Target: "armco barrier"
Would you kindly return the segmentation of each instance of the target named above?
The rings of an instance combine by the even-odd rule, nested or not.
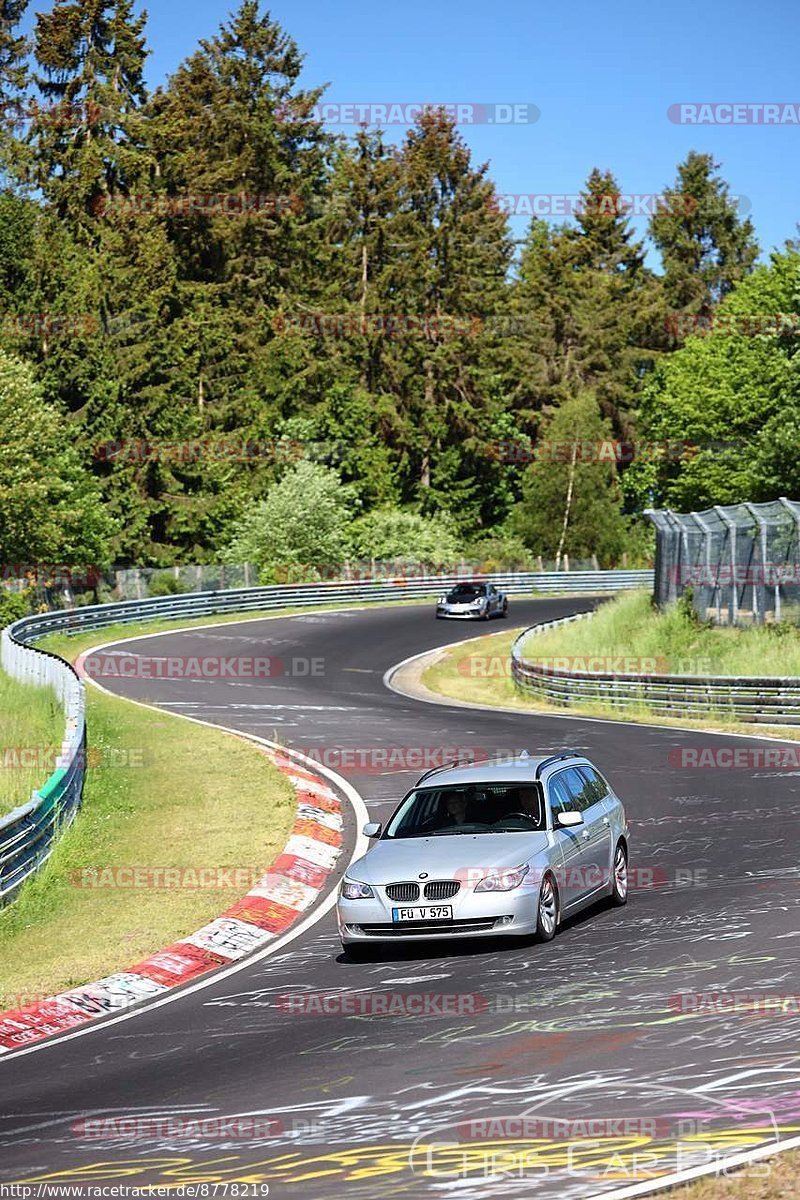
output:
[[[429,576],[420,578],[399,577],[394,579],[270,586],[178,595],[84,607],[23,618],[12,627],[16,637],[29,643],[50,633],[63,632],[71,634],[149,619],[179,619],[248,611],[268,611],[330,603],[399,601],[434,596],[463,581],[464,576]],[[489,577],[499,587],[513,594],[551,592],[586,594],[653,587],[653,572],[645,570],[618,571],[494,573]]]
[[[22,883],[49,856],[58,834],[74,817],[82,796],[85,768],[85,699],[83,685],[70,665],[55,656],[35,649],[34,642],[51,633],[73,634],[151,619],[184,619],[250,611],[269,611],[334,603],[399,601],[436,595],[463,580],[463,576],[429,576],[425,577],[273,586],[161,597],[38,614],[18,620],[2,632],[2,666],[10,676],[23,681],[54,686],[67,714],[67,729],[57,771],[27,803],[0,821],[0,905],[12,898]],[[584,572],[518,573],[492,574],[492,582],[512,593],[561,592],[587,594],[653,586],[651,571],[590,571]]]
[[[663,715],[712,717],[717,714],[759,724],[800,725],[800,678],[795,677],[687,676],[616,674],[559,670],[532,662],[525,657],[525,646],[541,634],[593,614],[579,615],[535,626],[521,634],[512,647],[511,673],[518,689],[562,707],[570,707],[576,703],[599,702],[621,708],[646,707]]]
[[[54,689],[65,711],[66,719],[65,733],[56,770],[47,782],[34,793],[29,801],[0,820],[0,906],[11,899],[21,885],[49,856],[60,831],[71,822],[81,802],[85,768],[85,699],[83,685],[70,665],[53,655],[29,648],[20,641],[12,626],[2,631],[0,646],[2,666],[8,675],[22,682],[47,686]]]

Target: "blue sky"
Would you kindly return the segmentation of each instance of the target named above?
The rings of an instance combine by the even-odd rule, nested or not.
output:
[[[490,172],[501,193],[576,193],[593,165],[613,170],[624,192],[653,194],[674,180],[675,166],[691,148],[714,154],[735,195],[746,197],[763,251],[782,245],[800,219],[800,125],[723,125],[691,127],[669,122],[667,108],[677,102],[793,102],[800,109],[797,48],[800,43],[800,7],[795,0],[764,0],[759,4],[728,0],[658,3],[514,0],[405,0],[393,3],[369,3],[363,0],[275,0],[269,11],[294,36],[306,58],[303,82],[308,86],[331,82],[325,99],[337,102],[525,102],[537,105],[542,115],[534,124],[461,127],[477,161],[490,160]],[[150,84],[161,82],[194,48],[199,38],[211,35],[233,6],[213,0],[150,0]],[[514,219],[514,233],[521,235],[528,221]]]

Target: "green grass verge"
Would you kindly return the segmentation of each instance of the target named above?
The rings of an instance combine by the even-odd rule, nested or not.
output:
[[[630,705],[622,709],[598,702],[581,701],[567,707],[553,705],[542,698],[530,696],[518,691],[510,674],[511,646],[522,630],[518,628],[476,639],[468,645],[456,644],[430,665],[424,666],[418,677],[422,685],[435,695],[488,707],[501,707],[526,712],[594,717],[624,722],[628,721],[710,731],[739,732],[778,737],[782,740],[800,740],[800,729],[783,726],[779,733],[760,726],[745,724],[723,713],[714,713],[706,719],[699,717],[671,717],[655,713],[644,705]],[[584,622],[578,622],[566,627],[569,631],[581,628]],[[535,644],[539,653],[539,638]],[[541,635],[542,642],[549,635]],[[571,646],[570,653],[576,653]]]
[[[0,671],[0,816],[29,801],[33,790],[44,784],[55,768],[55,763],[65,734],[65,717],[54,691],[50,688],[17,682]]]
[[[87,692],[90,755],[83,808],[43,869],[24,888],[17,902],[0,911],[0,1009],[13,1007],[26,998],[35,999],[127,967],[214,918],[249,889],[245,887],[158,889],[77,886],[76,879],[85,868],[129,867],[241,868],[261,872],[282,849],[295,816],[293,787],[255,745],[222,732],[194,725],[171,714],[148,710],[89,688]]]
[[[748,1168],[732,1172],[724,1178],[711,1176],[697,1182],[674,1189],[668,1194],[676,1200],[786,1200],[800,1196],[800,1153],[795,1151],[779,1155],[774,1158],[761,1161]],[[787,1138],[795,1135],[787,1132]]]
[[[625,593],[602,607],[589,621],[575,623],[537,636],[529,642],[529,653],[537,657],[584,656],[621,656],[661,660],[657,670],[673,674],[800,676],[800,627],[785,624],[745,628],[699,626],[679,604],[662,613],[654,609],[648,592]]]

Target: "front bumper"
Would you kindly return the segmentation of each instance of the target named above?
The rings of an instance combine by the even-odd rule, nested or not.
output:
[[[437,616],[442,618],[468,620],[481,620],[485,614],[484,610],[469,610],[453,609],[445,605],[437,605]]]
[[[468,938],[533,934],[536,930],[538,894],[536,890],[524,887],[510,892],[477,894],[470,889],[443,903],[452,906],[453,919],[448,921],[393,923],[392,908],[402,906],[382,895],[383,888],[375,887],[379,894],[373,899],[347,901],[339,896],[336,909],[340,938],[343,946],[384,942],[438,940],[462,937]]]

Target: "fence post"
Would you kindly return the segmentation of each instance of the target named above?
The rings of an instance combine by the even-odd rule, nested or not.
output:
[[[754,518],[759,528],[760,536],[761,560],[761,579],[757,589],[757,581],[753,579],[753,605],[755,622],[762,625],[765,621],[766,609],[766,581],[767,559],[767,522],[756,510],[751,503],[745,501],[745,506]]]
[[[728,623],[734,625],[738,624],[738,591],[736,581],[736,524],[721,506],[714,506],[714,510],[727,529],[730,543],[731,591],[728,615]]]
[[[705,588],[710,590],[712,573],[711,560],[711,543],[712,531],[698,513],[694,512],[689,514],[702,531],[703,535],[705,566],[707,577]],[[706,620],[709,607],[707,593],[707,589],[703,594],[703,612],[699,613],[699,605],[697,597],[697,591],[695,588],[695,610],[702,620]],[[716,594],[718,581],[718,577],[715,577],[714,588],[714,594]]]

